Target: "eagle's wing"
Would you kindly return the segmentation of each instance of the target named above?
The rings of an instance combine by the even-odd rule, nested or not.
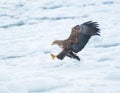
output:
[[[70,42],[72,44],[77,44],[78,42],[78,34],[80,30],[81,29],[79,25],[75,25],[77,26],[73,27],[70,35],[67,40],[69,41],[67,42]]]
[[[98,33],[100,33],[100,29],[98,27],[98,23],[96,22],[89,21],[87,22],[86,22],[80,25],[80,29],[81,28],[78,33],[78,42],[76,45],[75,43],[71,46],[74,52],[76,52],[76,53],[82,50],[85,46],[89,40],[91,36],[97,35],[101,35]]]

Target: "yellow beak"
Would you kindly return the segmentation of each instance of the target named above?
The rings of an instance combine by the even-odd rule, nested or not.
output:
[[[53,46],[55,44],[53,43],[50,45]]]

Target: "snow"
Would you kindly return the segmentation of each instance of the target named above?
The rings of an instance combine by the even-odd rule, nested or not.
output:
[[[118,0],[66,0],[8,0],[1,0],[0,3],[0,93],[120,93],[120,61],[119,63],[120,57],[120,36],[119,38],[120,30],[119,32],[120,26],[119,20],[120,14],[120,1]],[[82,24],[83,22],[90,21],[88,20],[96,21],[99,23],[101,31],[101,37],[96,36],[92,37],[89,42],[86,46],[82,51],[77,54],[81,57],[81,61],[74,60],[66,57],[63,61],[57,59],[53,60],[51,59],[50,54],[52,53],[57,54],[62,50],[57,46],[51,46],[51,44],[54,40],[65,39],[69,36],[72,27],[78,24]]]

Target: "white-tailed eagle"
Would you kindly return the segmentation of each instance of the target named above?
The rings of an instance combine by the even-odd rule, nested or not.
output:
[[[83,49],[91,37],[92,36],[96,35],[100,36],[100,29],[98,27],[98,23],[96,22],[95,22],[90,21],[86,22],[80,25],[75,25],[77,26],[73,27],[70,35],[68,38],[69,39],[61,40],[56,40],[51,44],[54,45],[56,44],[63,49],[62,50],[58,55],[51,54],[51,56],[53,59],[55,58],[62,59],[60,60],[64,59],[65,56],[67,56],[71,58],[76,58],[74,59],[80,60],[80,58],[75,54],[77,53]]]

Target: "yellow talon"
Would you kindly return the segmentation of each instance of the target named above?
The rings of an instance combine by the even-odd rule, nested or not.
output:
[[[51,54],[52,59],[55,59],[57,56],[53,54]]]

